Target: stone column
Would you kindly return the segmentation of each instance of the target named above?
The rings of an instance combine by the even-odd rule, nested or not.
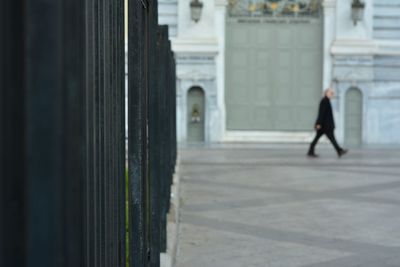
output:
[[[331,85],[332,81],[333,60],[331,52],[331,48],[333,43],[335,39],[335,24],[336,16],[335,18],[336,4],[336,0],[324,0],[323,3],[324,28],[323,29],[323,89],[324,89]]]
[[[225,103],[225,45],[226,23],[226,16],[227,0],[215,0],[215,32],[218,44],[218,53],[216,57],[216,68],[217,104],[220,111],[219,121],[218,125],[213,125],[219,128],[212,129],[215,133],[211,141],[222,141],[225,133],[226,110]]]

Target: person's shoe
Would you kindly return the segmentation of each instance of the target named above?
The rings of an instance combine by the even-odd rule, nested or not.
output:
[[[307,157],[312,158],[318,158],[319,156],[317,154],[313,153],[307,153]]]
[[[343,149],[338,152],[338,157],[340,158],[347,153],[348,153],[348,149]]]

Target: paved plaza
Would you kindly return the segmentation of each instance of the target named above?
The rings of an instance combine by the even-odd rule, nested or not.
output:
[[[181,186],[181,220],[179,234],[177,267],[341,267],[359,266],[364,267],[400,267],[400,149],[354,149],[342,159],[338,159],[330,146],[321,145],[316,149],[321,158],[309,159],[305,156],[307,145],[272,145],[230,145],[215,147],[192,147],[181,149]]]

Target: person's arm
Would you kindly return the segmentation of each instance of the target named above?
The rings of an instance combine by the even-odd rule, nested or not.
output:
[[[317,130],[321,129],[322,126],[326,116],[327,104],[327,99],[325,98],[321,100],[319,108],[318,116],[315,127]]]

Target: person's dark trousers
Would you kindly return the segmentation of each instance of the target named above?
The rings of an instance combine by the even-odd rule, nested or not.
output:
[[[334,147],[337,153],[339,154],[342,149],[338,144],[335,138],[333,130],[331,131],[325,131],[321,129],[316,132],[316,135],[310,146],[308,154],[314,154],[315,148],[316,145],[319,139],[325,134],[328,138]]]

